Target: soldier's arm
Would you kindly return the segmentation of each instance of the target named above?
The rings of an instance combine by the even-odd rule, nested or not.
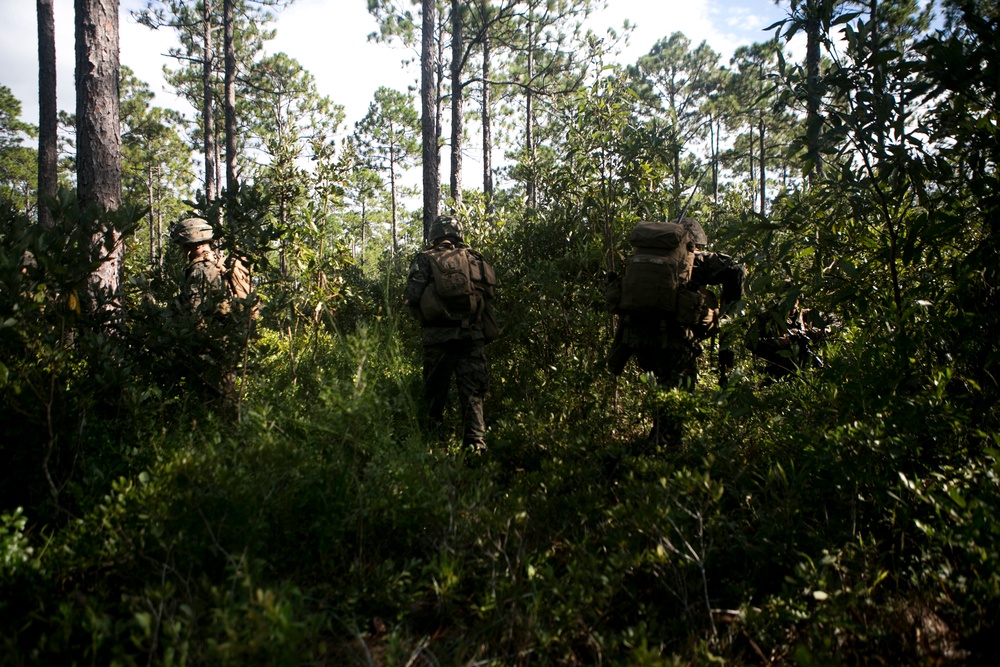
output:
[[[693,278],[698,284],[707,285],[720,285],[722,289],[722,306],[727,306],[740,300],[743,295],[743,284],[745,276],[745,271],[737,262],[727,255],[719,253],[699,253],[695,260]]]
[[[200,312],[205,302],[206,286],[205,278],[202,272],[196,268],[188,269],[182,292],[182,301],[188,313],[194,315]]]
[[[429,259],[422,253],[417,255],[411,263],[403,295],[404,302],[416,313],[419,309],[421,296],[428,283],[433,279]]]

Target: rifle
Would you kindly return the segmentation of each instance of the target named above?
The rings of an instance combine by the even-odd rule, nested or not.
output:
[[[697,191],[697,189],[708,170],[707,166],[701,173],[692,190],[685,205],[681,211],[680,215],[678,217],[678,221],[683,220],[687,210],[692,202],[693,198]]]

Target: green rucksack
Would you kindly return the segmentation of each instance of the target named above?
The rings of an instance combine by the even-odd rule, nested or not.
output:
[[[634,251],[626,260],[623,276],[609,283],[605,291],[605,299],[614,312],[625,314],[633,313],[652,316],[670,315],[675,321],[688,327],[697,339],[705,339],[718,331],[718,302],[714,293],[706,288],[691,283],[695,254],[695,241],[684,226],[669,222],[639,222],[628,237]]]
[[[481,257],[466,248],[452,247],[448,248],[434,248],[424,253],[430,261],[433,279],[422,292],[420,303],[421,313],[426,321],[460,321],[464,327],[474,322],[481,321],[485,338],[490,341],[496,338],[499,333],[492,301],[494,287],[496,283],[493,268]]]
[[[634,252],[626,259],[621,285],[620,310],[633,313],[654,314],[673,313],[677,311],[678,292],[691,278],[695,255],[695,245],[682,225],[669,222],[638,222],[629,237]]]

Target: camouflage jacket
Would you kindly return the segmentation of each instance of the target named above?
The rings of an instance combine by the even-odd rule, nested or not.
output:
[[[200,255],[188,264],[185,274],[185,282],[181,295],[182,306],[187,313],[200,319],[221,314],[223,305],[229,298],[224,273],[224,264],[222,258],[213,251],[209,251]]]

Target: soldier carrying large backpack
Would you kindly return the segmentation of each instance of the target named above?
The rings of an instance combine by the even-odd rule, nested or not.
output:
[[[490,384],[484,345],[499,335],[492,302],[495,283],[494,271],[481,254],[465,246],[461,222],[453,216],[439,216],[431,226],[429,240],[433,247],[418,254],[411,263],[403,298],[422,327],[424,391],[430,430],[439,437],[451,376],[455,375],[463,421],[463,444],[476,453],[485,450],[483,401]]]
[[[697,361],[703,350],[700,342],[718,332],[720,311],[717,296],[706,286],[721,285],[723,309],[742,298],[743,268],[728,256],[705,251],[708,239],[700,224],[693,219],[685,218],[676,222],[639,222],[628,237],[634,251],[627,259],[621,276],[610,274],[605,297],[611,310],[618,315],[618,323],[608,360],[609,368],[615,375],[620,375],[633,355],[642,371],[652,372],[661,386],[693,389],[697,379]],[[655,415],[651,437],[657,441],[670,443],[680,441],[680,424],[663,424]],[[719,351],[720,367],[732,366],[733,351],[725,346]]]

